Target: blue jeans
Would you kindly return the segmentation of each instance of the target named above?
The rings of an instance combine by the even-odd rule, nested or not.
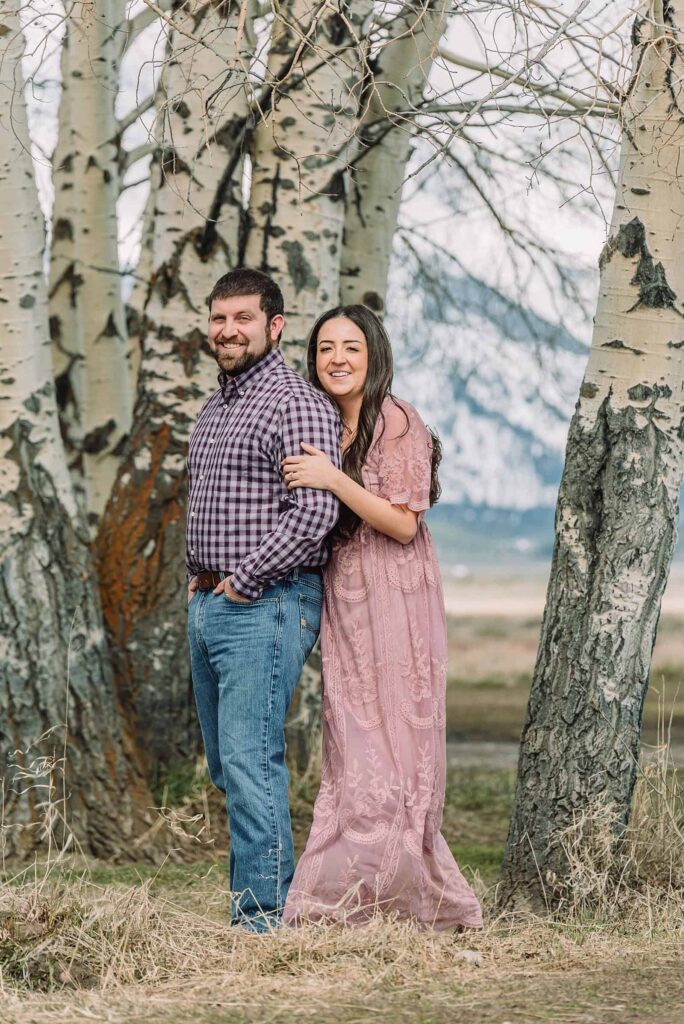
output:
[[[260,598],[252,602],[238,602],[208,591],[195,593],[188,606],[188,625],[194,693],[211,780],[225,794],[231,836],[230,877],[232,922],[262,932],[279,920],[294,871],[294,857],[288,797],[288,773],[285,761],[284,723],[300,674],[319,633],[323,589],[321,575],[294,570],[287,578],[264,590]]]

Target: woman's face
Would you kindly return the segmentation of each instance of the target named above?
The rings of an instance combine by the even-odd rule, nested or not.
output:
[[[368,368],[368,349],[365,334],[354,322],[344,317],[327,320],[319,330],[317,339],[316,368],[318,377],[323,389],[335,399],[346,399],[362,396]]]

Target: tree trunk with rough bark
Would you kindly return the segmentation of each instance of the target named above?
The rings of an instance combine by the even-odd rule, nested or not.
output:
[[[273,89],[268,116],[257,125],[252,155],[253,173],[245,263],[272,274],[285,294],[287,322],[282,344],[284,354],[294,368],[304,369],[304,344],[310,327],[322,310],[339,303],[339,271],[345,208],[346,172],[358,125],[359,99],[362,82],[368,73],[359,39],[363,41],[374,4],[364,0],[325,5],[311,4],[309,0],[287,0],[274,24],[266,81]]]
[[[198,732],[192,698],[185,620],[185,570],[186,454],[190,433],[200,405],[215,388],[217,369],[206,343],[207,310],[205,300],[215,280],[237,263],[242,214],[241,185],[244,135],[248,111],[248,92],[240,54],[235,58],[229,80],[227,62],[239,43],[240,4],[185,4],[174,11],[174,23],[206,41],[210,48],[198,47],[178,31],[164,76],[165,104],[155,132],[160,157],[153,162],[154,220],[150,257],[153,269],[143,314],[142,349],[137,396],[130,441],[96,540],[103,606],[113,653],[114,672],[120,696],[151,770],[167,767],[197,750]]]
[[[312,4],[307,0],[287,0],[273,26],[266,81],[272,88],[267,116],[257,125],[252,152],[253,169],[245,263],[273,275],[284,292],[287,320],[280,349],[293,367],[305,373],[305,340],[314,321],[323,310],[338,303],[348,161],[356,143],[362,83],[369,73],[364,61],[365,34],[374,6],[366,0],[327,5]],[[286,726],[288,762],[295,771],[305,771],[320,736],[320,657],[316,649],[303,673]]]
[[[390,40],[380,52],[374,66],[374,82],[368,98],[357,141],[359,152],[351,169],[341,254],[340,295],[343,304],[363,303],[380,315],[384,313],[393,240],[397,225],[402,192],[415,129],[410,112],[416,109],[422,100],[440,38],[445,28],[449,3],[445,0],[414,0],[404,5],[392,24]]]
[[[123,442],[130,428],[133,400],[128,369],[128,345],[119,271],[116,206],[119,193],[117,126],[114,110],[118,78],[120,4],[112,0],[96,0],[92,5],[68,4],[62,63],[62,93],[60,105],[58,143],[54,160],[53,240],[51,249],[49,314],[60,421],[71,476],[94,532],[106,503],[118,468]]]
[[[612,815],[616,851],[627,820],[639,761],[641,719],[660,607],[677,535],[679,492],[683,469],[684,283],[684,178],[683,59],[684,1],[646,4],[634,27],[634,74],[624,105],[624,136],[616,201],[609,238],[601,256],[600,294],[590,357],[570,431],[556,515],[556,540],[538,656],[522,739],[514,808],[502,871],[500,898],[509,904],[548,908],[572,891],[564,834],[573,829],[575,845],[590,841],[596,808]]]
[[[112,855],[126,849],[142,826],[149,795],[138,771],[117,707],[85,528],[80,519],[61,441],[52,375],[47,296],[42,267],[44,228],[33,175],[20,69],[23,45],[17,3],[0,15],[0,94],[3,100],[0,118],[0,257],[4,270],[0,282],[0,303],[3,337],[0,365],[3,395],[0,411],[0,759],[1,784],[0,855],[32,850],[42,842],[64,843],[71,832],[87,852]]]

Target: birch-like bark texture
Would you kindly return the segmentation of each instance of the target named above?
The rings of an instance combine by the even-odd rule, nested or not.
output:
[[[119,272],[116,205],[119,192],[117,129],[114,107],[118,86],[118,60],[120,45],[116,30],[122,17],[119,0],[93,0],[92,4],[69,3],[62,61],[63,90],[60,103],[58,143],[54,160],[53,235],[50,268],[49,317],[61,427],[74,486],[81,495],[93,531],[109,496],[120,460],[123,440],[130,429],[133,399],[127,362],[128,346]]]
[[[124,850],[140,827],[149,796],[130,755],[117,708],[85,527],[80,520],[60,436],[52,373],[47,296],[42,266],[44,227],[34,180],[20,68],[24,45],[19,26],[18,3],[4,6],[0,21],[0,314],[3,339],[0,358],[2,397],[0,404],[0,763],[1,783],[0,848],[4,853],[27,852],[49,837],[61,842],[71,830],[87,852],[110,854]]]
[[[281,5],[274,25],[266,82],[273,87],[271,108],[257,126],[253,150],[253,175],[245,262],[274,276],[283,290],[288,318],[281,346],[288,361],[298,370],[304,366],[304,343],[315,318],[325,309],[339,303],[339,271],[345,203],[345,185],[348,157],[356,133],[360,93],[366,73],[363,41],[373,6],[368,0],[340,0],[325,4],[311,0],[289,0]]]
[[[184,542],[187,487],[185,464],[190,433],[200,405],[216,387],[217,368],[206,344],[207,317],[206,298],[215,280],[236,263],[241,220],[242,143],[248,110],[248,92],[239,47],[240,3],[185,3],[174,11],[174,23],[210,45],[199,47],[178,30],[172,42],[172,53],[164,74],[165,105],[155,132],[160,155],[153,164],[154,220],[151,247],[152,273],[143,315],[143,339],[137,398],[129,446],[102,522],[97,545],[102,601],[111,642],[116,683],[139,743],[152,766],[168,766],[196,751],[198,733],[192,697],[186,631],[185,546]]]
[[[440,37],[445,29],[447,12],[451,5],[447,0],[414,0],[405,4],[391,26],[391,36],[376,60],[373,86],[367,101],[358,136],[359,156],[355,159],[351,170],[341,258],[340,298],[343,304],[362,303],[381,315],[384,311],[393,239],[397,224],[403,185],[413,137],[412,121],[406,113],[416,109],[422,99]]]
[[[568,865],[562,837],[571,828],[580,844],[589,835],[595,807],[614,813],[616,848],[628,816],[639,761],[641,719],[661,600],[675,547],[683,463],[684,235],[684,63],[682,56],[684,1],[646,4],[634,27],[634,73],[624,105],[624,135],[617,193],[609,238],[600,260],[600,292],[590,357],[570,431],[556,515],[556,539],[538,656],[522,738],[514,809],[502,871],[501,899],[544,909],[567,893]]]

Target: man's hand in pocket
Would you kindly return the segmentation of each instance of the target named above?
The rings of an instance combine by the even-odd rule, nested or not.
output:
[[[244,597],[233,590],[231,583],[231,578],[227,578],[220,582],[213,592],[216,595],[224,593],[226,597],[234,601],[245,603],[250,603],[249,599]]]

